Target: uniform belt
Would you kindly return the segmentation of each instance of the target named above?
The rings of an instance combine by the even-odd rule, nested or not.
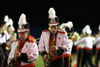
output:
[[[69,54],[64,54],[63,57],[71,57],[71,55]]]
[[[79,47],[79,49],[85,49],[83,47]]]
[[[54,61],[59,58],[63,56],[61,55],[57,56],[56,56],[51,59]]]
[[[33,64],[29,64],[21,66],[22,67],[34,67],[35,65],[35,63],[31,63]]]
[[[96,48],[96,50],[100,50],[100,48]]]
[[[92,48],[85,47],[82,49],[88,50],[92,50]]]

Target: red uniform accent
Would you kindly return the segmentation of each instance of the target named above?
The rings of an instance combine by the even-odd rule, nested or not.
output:
[[[71,57],[71,55],[70,54],[67,54],[63,55],[63,57]]]
[[[28,37],[30,42],[34,42],[35,40],[35,38],[34,37],[30,35],[29,37]]]
[[[35,63],[31,63],[33,64],[28,64],[20,67],[35,67]]]
[[[23,48],[26,41],[23,41],[18,44],[19,46],[19,51],[21,54],[22,48]],[[21,67],[21,60],[18,58],[16,62],[18,66],[16,67]],[[17,52],[17,54],[18,54],[18,53]]]
[[[62,55],[57,56],[53,57],[52,61],[53,60],[54,61],[57,59],[62,57]]]
[[[53,23],[48,23],[51,24],[60,24],[57,22],[51,22]]]
[[[58,31],[58,33],[60,33],[64,34],[66,33],[62,31]]]
[[[24,47],[24,45],[26,41],[23,41],[19,43],[19,52],[21,52],[23,47]]]
[[[53,37],[54,36],[50,36],[49,43],[49,47],[51,46],[50,43],[51,44]],[[54,45],[56,46],[56,39],[55,37],[55,41]]]
[[[76,64],[75,62],[74,67],[77,67],[77,63]]]
[[[75,46],[75,49],[78,50],[80,48],[77,46]]]
[[[92,50],[92,48],[85,47],[82,49],[88,50]]]
[[[96,48],[96,50],[100,50],[100,48]]]
[[[43,30],[44,32],[48,32],[50,30],[45,30],[47,29]]]
[[[15,61],[18,63],[18,67],[23,67],[35,66],[35,63],[30,64],[22,66],[21,66],[21,62],[19,58],[18,61]],[[19,52],[21,53],[22,50],[26,41],[23,41],[19,43]],[[30,40],[27,41],[32,42],[34,41],[33,38],[34,40],[33,36],[29,36]]]

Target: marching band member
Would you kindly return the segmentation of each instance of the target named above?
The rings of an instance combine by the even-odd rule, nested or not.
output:
[[[49,25],[49,30],[43,30],[40,38],[39,45],[39,51],[41,55],[42,55],[44,59],[45,67],[63,67],[63,59],[62,55],[63,53],[66,49],[66,47],[65,47],[68,42],[68,36],[65,35],[65,32],[61,31],[57,28],[59,28],[59,22],[58,18],[55,14],[55,10],[52,8],[50,8],[49,11],[49,22],[50,20]]]
[[[4,19],[1,23],[1,33],[0,33],[2,36],[0,38],[1,49],[2,53],[1,51],[3,59],[1,61],[3,62],[0,62],[1,67],[6,67],[7,65],[7,58],[8,56],[6,48],[6,44],[7,42],[10,38],[10,37],[7,31],[7,27],[6,22],[7,24],[9,19],[7,14],[6,16],[5,14]],[[1,65],[1,63],[2,63],[2,64]]]
[[[82,62],[81,66],[84,67],[85,64],[87,64],[87,61],[91,67],[95,67],[95,66],[92,62],[92,55],[93,41],[93,37],[91,37],[92,32],[89,25],[86,25],[83,31],[84,37],[79,40],[78,43],[79,44],[83,44],[84,45],[82,53]]]
[[[81,38],[75,41],[74,44],[76,47],[77,45],[77,53],[76,51],[77,57],[77,67],[81,67],[82,63],[82,59],[83,55],[82,54],[84,46],[84,44],[80,43],[79,44],[80,39],[84,37],[82,33],[81,35]],[[86,67],[87,67],[87,63],[86,62]]]
[[[65,33],[66,31],[66,35],[68,35],[69,39],[68,38],[68,43],[66,45],[67,50],[66,51],[65,50],[63,54],[64,62],[64,67],[71,67],[71,54],[73,43],[73,42],[70,36],[72,32],[73,24],[71,21],[66,22],[68,23],[63,23],[60,25],[60,29],[62,29]]]
[[[26,15],[23,13],[22,13],[19,19],[18,23],[19,27],[18,32],[19,40],[16,41],[12,43],[12,47],[8,58],[8,66],[11,67],[35,67],[35,62],[38,58],[38,48],[36,42],[31,39],[29,39],[30,37],[29,38],[30,34],[30,26],[28,22],[26,20]]]
[[[8,54],[11,49],[11,46],[12,42],[16,41],[17,39],[17,35],[15,31],[15,29],[13,25],[13,21],[10,17],[7,23],[6,22],[7,28],[7,32],[10,37],[8,41],[7,39],[6,48],[6,49],[8,52]]]
[[[100,26],[99,24],[98,30],[99,30],[95,40],[94,43],[95,46],[96,44],[96,59],[95,57],[96,61],[95,60],[96,67],[99,67],[100,53]]]

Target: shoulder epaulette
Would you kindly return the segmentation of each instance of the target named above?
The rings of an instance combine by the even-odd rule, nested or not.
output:
[[[28,38],[29,40],[28,41],[33,43],[35,40],[34,36],[31,36],[31,34]]]
[[[43,30],[43,32],[49,32],[49,30]]]
[[[62,31],[58,31],[58,33],[64,34],[66,33]]]

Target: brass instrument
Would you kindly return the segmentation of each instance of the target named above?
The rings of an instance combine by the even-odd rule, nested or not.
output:
[[[40,38],[36,38],[35,40],[38,45]]]
[[[81,38],[78,32],[72,32],[70,36],[70,38],[71,38],[73,42]]]
[[[8,67],[18,67],[18,64],[16,62],[18,59],[17,53],[19,50],[19,46],[18,44],[15,50],[14,57],[11,61]]]
[[[50,63],[52,62],[52,58],[56,56],[56,55],[53,50],[53,49],[55,42],[55,36],[54,36],[51,43],[49,48],[49,52],[47,56],[46,65],[45,67],[50,67]]]
[[[17,37],[16,38],[17,34],[16,33],[12,33],[10,38],[11,39],[7,40],[5,49],[9,52],[11,50],[11,46],[14,41],[16,41]]]

